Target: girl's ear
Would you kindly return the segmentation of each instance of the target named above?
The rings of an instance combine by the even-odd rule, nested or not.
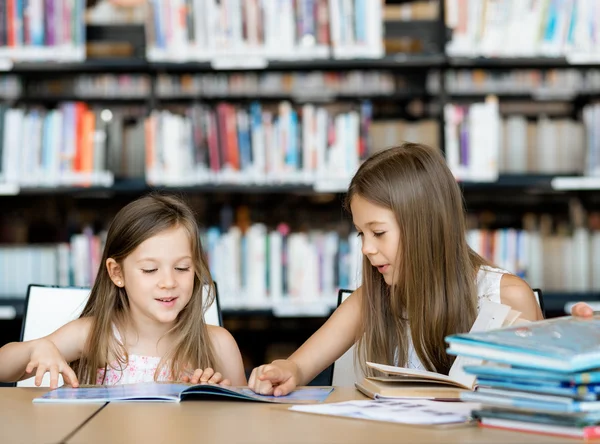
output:
[[[112,258],[108,258],[106,261],[106,265],[109,276],[113,282],[117,287],[124,287],[125,283],[124,284],[124,279],[121,267],[117,262],[117,261]]]

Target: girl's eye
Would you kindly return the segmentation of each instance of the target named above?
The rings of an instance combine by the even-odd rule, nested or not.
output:
[[[142,269],[143,274],[144,273],[148,273],[149,274],[154,272],[158,270],[156,269]]]
[[[373,233],[376,238],[383,236],[386,233],[384,232],[375,232]]]
[[[182,272],[186,272],[190,270],[190,267],[176,267],[175,269],[178,271]]]
[[[363,235],[363,233],[362,232],[358,232],[357,235],[357,237],[362,237]]]

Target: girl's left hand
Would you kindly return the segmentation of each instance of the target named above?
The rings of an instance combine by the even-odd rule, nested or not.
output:
[[[224,379],[222,375],[218,372],[215,372],[211,367],[206,369],[196,369],[191,376],[186,375],[181,378],[183,382],[196,384],[201,383],[205,383],[218,384],[224,386],[230,386],[231,382],[227,379]]]

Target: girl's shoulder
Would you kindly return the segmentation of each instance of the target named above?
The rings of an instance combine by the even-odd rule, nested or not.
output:
[[[222,327],[213,325],[207,325],[207,330],[211,343],[216,351],[220,348],[231,346],[232,342],[237,347],[235,340],[231,334],[228,330]]]

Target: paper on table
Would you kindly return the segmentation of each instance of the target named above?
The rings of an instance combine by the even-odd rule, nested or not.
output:
[[[301,412],[361,419],[409,424],[431,425],[440,424],[465,423],[471,420],[471,411],[480,408],[480,404],[471,402],[444,402],[420,399],[408,399],[397,398],[393,399],[387,399],[352,401],[315,405],[295,405],[288,410]]]

